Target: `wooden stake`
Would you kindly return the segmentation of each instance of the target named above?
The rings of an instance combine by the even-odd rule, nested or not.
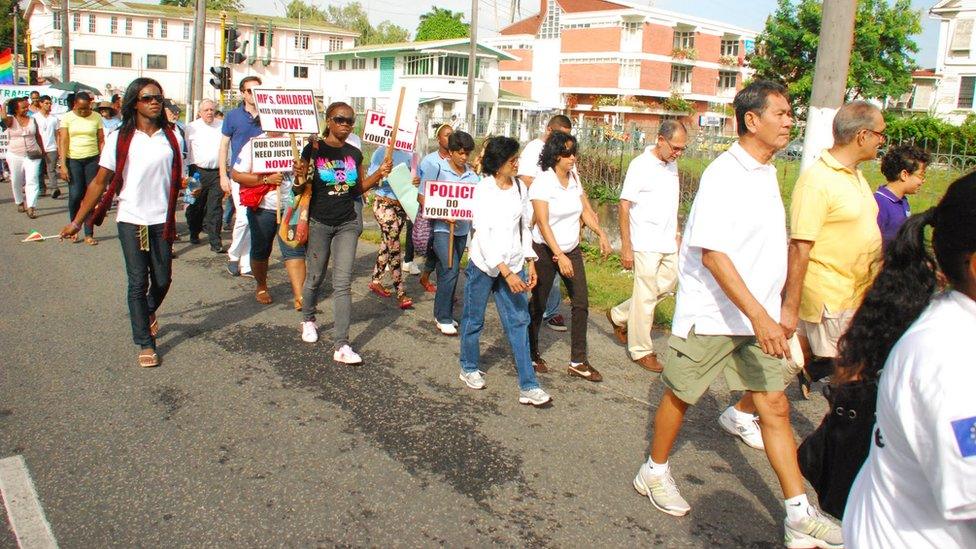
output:
[[[454,243],[453,234],[455,227],[455,221],[453,220],[448,221],[449,227],[449,239],[448,256],[449,254],[448,263],[448,268],[453,268],[453,253]]]
[[[391,161],[395,147],[402,110],[405,94],[405,88],[401,87],[396,111],[394,119],[394,123],[388,148],[383,162]]]

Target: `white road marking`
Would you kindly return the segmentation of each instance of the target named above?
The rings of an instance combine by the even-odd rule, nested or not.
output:
[[[23,549],[41,548],[46,549],[58,547],[55,537],[45,516],[23,457],[19,455],[0,460],[0,492],[3,498],[9,520],[19,545]]]

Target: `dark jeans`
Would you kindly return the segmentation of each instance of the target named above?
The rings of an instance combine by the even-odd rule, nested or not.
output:
[[[272,253],[274,242],[278,239],[282,260],[305,259],[305,245],[293,248],[281,242],[278,232],[277,211],[260,208],[247,208],[247,215],[250,238],[250,259],[261,261],[268,261]]]
[[[415,249],[412,238],[412,234],[413,224],[408,217],[406,221],[406,244],[403,253],[403,261],[408,263],[413,261],[415,253]]]
[[[155,341],[150,335],[150,315],[155,314],[166,295],[171,283],[172,246],[163,236],[164,224],[160,224],[148,226],[148,235],[149,251],[141,251],[139,233],[140,226],[120,221],[117,225],[119,239],[124,257],[128,283],[127,299],[134,343],[144,349],[155,348]]]
[[[455,292],[459,275],[461,258],[464,251],[467,235],[461,236],[453,236],[447,233],[433,233],[433,255],[437,256],[436,270],[437,274],[437,284],[433,309],[436,321],[441,324],[452,324],[454,320],[453,309]],[[453,250],[453,259],[452,266],[448,269],[448,248],[451,237],[454,239]]]
[[[533,357],[539,356],[539,334],[547,302],[557,272],[566,287],[571,303],[571,362],[584,363],[587,358],[587,343],[586,338],[588,314],[588,291],[582,255],[578,246],[565,255],[571,260],[574,274],[572,278],[567,278],[560,273],[557,265],[553,260],[553,255],[547,245],[533,243],[533,248],[539,259],[535,263],[538,282],[533,291],[530,305],[531,321],[529,328],[530,346]]]
[[[98,171],[99,155],[81,159],[67,159],[69,175],[69,220],[73,220],[79,209],[88,187]],[[84,235],[93,236],[93,226],[90,215],[84,222]]]
[[[221,243],[220,233],[222,228],[223,204],[223,191],[220,187],[219,173],[217,169],[210,170],[198,168],[194,164],[189,167],[189,174],[200,173],[201,191],[194,203],[187,206],[185,213],[189,232],[191,236],[198,236],[202,230],[207,232],[211,246],[220,247]]]

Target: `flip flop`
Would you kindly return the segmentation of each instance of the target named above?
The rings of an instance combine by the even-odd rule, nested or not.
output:
[[[367,286],[373,293],[380,297],[385,298],[391,297],[392,293],[388,290],[383,287],[380,283],[376,282],[372,282]]]
[[[294,307],[296,311],[301,311],[303,306],[303,299],[300,297],[294,299]]]
[[[432,283],[428,281],[421,281],[421,284],[425,291],[429,293],[435,293],[436,291],[436,286]]]
[[[159,366],[159,358],[156,352],[152,352],[144,355],[142,351],[138,356],[138,364],[140,367],[147,368],[155,367]]]
[[[413,302],[411,298],[407,296],[402,296],[398,299],[399,303],[399,308],[403,310],[413,309]]]
[[[85,243],[91,246],[95,246],[98,245],[98,241],[92,236],[86,236],[84,239]]]
[[[259,303],[266,304],[271,304],[273,301],[270,295],[267,290],[260,290],[256,292],[256,299]]]
[[[159,323],[155,315],[150,315],[150,323],[149,328],[150,334],[154,339],[157,335],[159,330]]]

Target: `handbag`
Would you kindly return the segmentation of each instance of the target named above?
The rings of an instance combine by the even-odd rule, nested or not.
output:
[[[821,508],[842,521],[846,502],[855,478],[867,457],[870,449],[874,427],[878,386],[876,378],[842,385],[825,387],[824,394],[830,404],[830,409],[816,430],[805,439],[798,448],[798,459],[801,472],[817,493]]]
[[[26,157],[30,159],[40,159],[44,157],[44,154],[37,139],[37,130],[36,123],[32,118],[22,134],[24,141]],[[15,118],[15,123],[19,125]]]
[[[268,184],[261,184],[263,185],[252,186],[250,187],[240,186],[239,195],[239,202],[241,206],[252,208],[257,208],[267,193],[275,189],[278,185]]]

